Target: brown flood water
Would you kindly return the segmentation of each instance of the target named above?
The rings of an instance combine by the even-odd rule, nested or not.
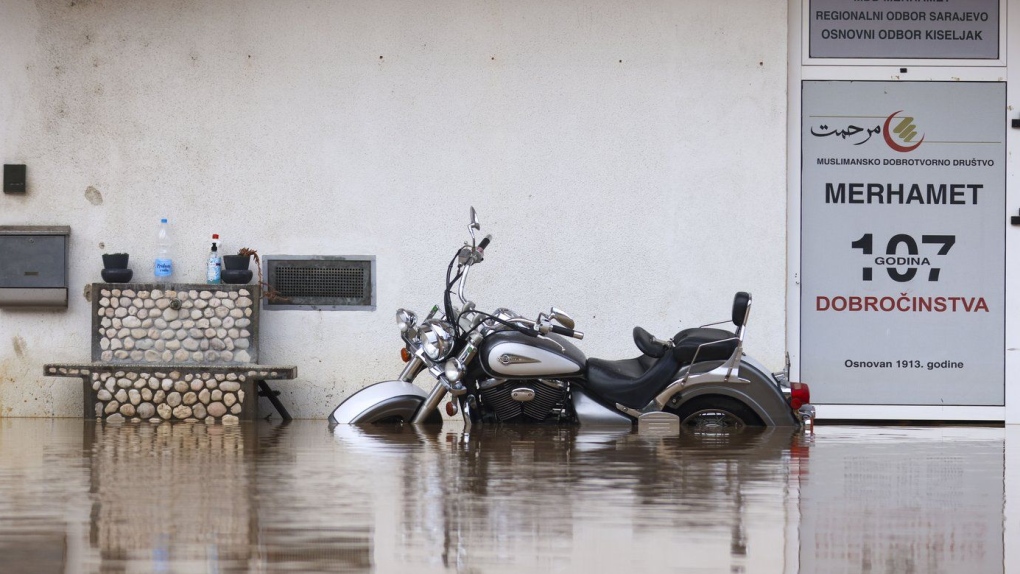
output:
[[[426,432],[330,427],[324,422],[260,423],[231,426],[99,424],[77,420],[0,419],[0,573],[200,572],[688,572],[753,573],[964,572],[968,574],[1020,572],[1020,556],[1004,540],[1018,540],[1018,429],[988,428],[819,427],[812,437],[776,431],[724,436],[652,437],[561,428],[445,428]]]

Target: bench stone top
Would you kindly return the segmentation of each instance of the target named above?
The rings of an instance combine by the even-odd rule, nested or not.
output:
[[[167,363],[157,364],[135,364],[91,362],[87,363],[56,363],[44,365],[44,375],[53,376],[81,376],[96,372],[122,371],[127,372],[154,372],[167,373],[175,371],[187,373],[201,372],[216,373],[239,373],[258,378],[269,379],[293,379],[297,377],[297,366],[291,365],[244,364],[224,365],[178,364]]]

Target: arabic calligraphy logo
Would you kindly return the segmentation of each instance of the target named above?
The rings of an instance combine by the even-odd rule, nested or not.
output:
[[[883,131],[884,138],[888,146],[893,150],[904,153],[912,151],[918,148],[924,140],[924,135],[914,143],[912,143],[917,135],[917,127],[914,123],[914,118],[909,116],[905,116],[899,119],[898,123],[890,130],[891,125],[898,114],[902,113],[903,109],[890,115],[885,121]]]
[[[822,137],[835,136],[844,140],[850,139],[854,145],[861,145],[870,140],[872,136],[882,132],[881,126],[876,126],[873,128],[864,128],[854,125],[849,125],[844,129],[832,128],[824,124],[819,127],[821,131],[817,133],[813,127],[811,130],[811,134],[816,137]]]

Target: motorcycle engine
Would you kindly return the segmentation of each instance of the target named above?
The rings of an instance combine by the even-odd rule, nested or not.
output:
[[[479,382],[478,386],[482,401],[495,415],[498,420],[506,422],[513,421],[543,421],[552,414],[559,414],[563,411],[569,388],[568,383],[563,381],[542,379],[522,380],[489,379]]]

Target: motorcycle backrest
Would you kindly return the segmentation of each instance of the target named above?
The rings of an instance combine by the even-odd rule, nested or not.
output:
[[[740,330],[744,327],[748,319],[751,303],[751,295],[746,292],[737,292],[734,298],[732,314],[732,321]]]

